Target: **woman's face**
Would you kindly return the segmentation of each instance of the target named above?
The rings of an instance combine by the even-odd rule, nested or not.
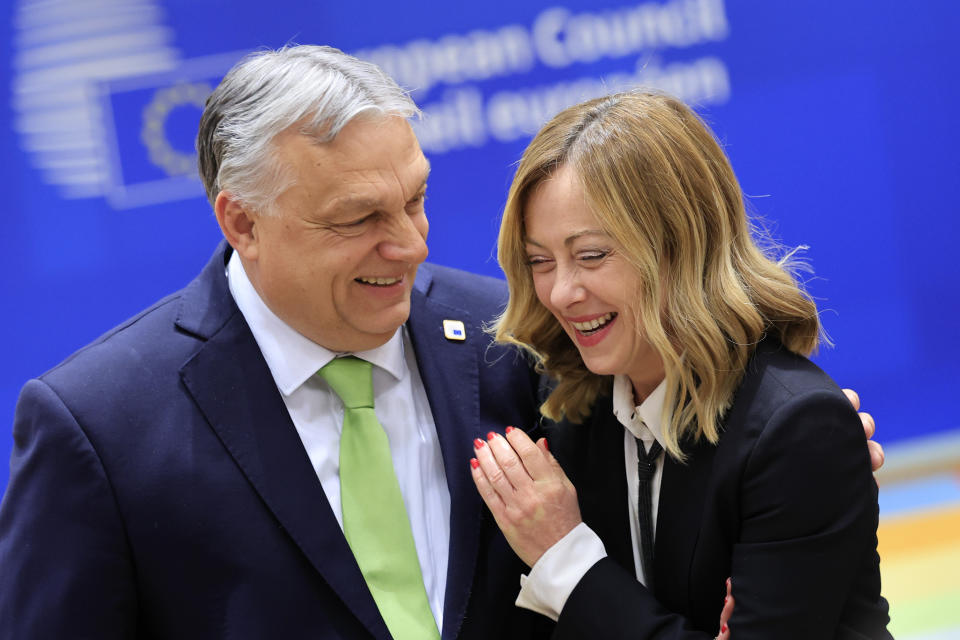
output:
[[[566,166],[534,188],[524,211],[526,232],[525,245],[538,299],[553,314],[576,345],[588,369],[600,375],[627,374],[640,396],[646,396],[664,378],[662,361],[647,341],[636,315],[638,278],[612,238],[604,232],[585,202],[583,191],[573,170]]]

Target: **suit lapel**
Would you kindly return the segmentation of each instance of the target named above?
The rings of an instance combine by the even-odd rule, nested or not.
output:
[[[561,447],[557,454],[577,489],[583,520],[603,539],[608,555],[633,576],[635,568],[624,461],[623,427],[613,413],[611,397],[607,396],[598,399],[592,410],[592,416],[585,425],[564,424],[558,427]],[[665,455],[657,515],[654,569],[656,596],[661,603],[675,611],[686,611],[689,607],[690,571],[699,533],[714,455],[716,448],[708,443],[683,446],[689,457],[687,463],[682,464]]]
[[[608,555],[632,575],[636,573],[630,531],[627,486],[624,465],[623,427],[613,414],[611,397],[605,396],[598,399],[593,409],[590,424],[573,425],[568,428],[585,430],[586,446],[585,466],[578,473],[580,479],[574,482],[580,496],[580,504],[584,520],[599,536],[604,542]]]
[[[481,525],[482,503],[470,477],[468,461],[473,454],[471,442],[479,431],[479,355],[485,340],[465,311],[436,302],[429,297],[430,273],[423,267],[412,295],[412,307],[408,327],[438,435],[450,497],[450,532],[449,557],[444,606],[442,638],[451,639],[457,637],[465,614],[476,565]],[[443,319],[462,320],[467,329],[466,341],[451,341],[444,338]]]
[[[708,443],[702,442],[696,445],[683,446],[688,458],[687,463],[679,463],[667,455],[665,459],[659,501],[655,541],[655,581],[658,600],[673,611],[685,611],[689,609],[690,595],[690,571],[704,510],[704,503],[716,448]]]
[[[219,252],[204,271],[185,292],[178,323],[181,329],[209,339],[180,372],[183,383],[239,468],[286,532],[351,611],[376,637],[386,639],[390,637],[333,513],[262,355],[246,323],[230,295],[223,269],[225,255]]]

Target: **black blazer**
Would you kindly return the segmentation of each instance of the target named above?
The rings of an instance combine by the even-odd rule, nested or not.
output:
[[[183,290],[163,300],[25,386],[16,412],[10,482],[0,510],[0,639],[231,638],[389,639],[389,634],[364,581],[251,332],[230,295],[224,272],[229,249],[223,244],[201,274]],[[450,548],[442,639],[529,638],[545,620],[513,606],[522,567],[487,514],[470,477],[473,438],[508,424],[530,424],[536,415],[538,378],[514,351],[492,346],[481,325],[502,307],[506,293],[503,282],[425,264],[417,275],[408,327],[437,429],[451,501]],[[444,339],[442,320],[463,320],[467,335],[463,343]]]
[[[600,398],[585,425],[558,424],[549,429],[550,446],[576,485],[584,521],[602,538],[609,556],[592,567],[570,595],[558,622],[554,638],[708,639],[716,636],[727,576],[732,576],[736,606],[730,625],[735,640],[889,638],[887,604],[881,596],[876,533],[878,517],[877,495],[861,422],[834,381],[808,360],[789,352],[776,341],[768,338],[757,348],[724,421],[719,445],[685,443],[688,460],[684,465],[666,456],[661,488],[655,544],[655,596],[635,579],[623,454],[623,428],[612,412],[611,397]]]

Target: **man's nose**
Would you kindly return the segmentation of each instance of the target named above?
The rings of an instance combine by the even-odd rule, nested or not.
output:
[[[387,232],[387,237],[380,245],[379,249],[382,256],[387,260],[419,264],[425,260],[428,254],[428,250],[425,239],[427,228],[426,218],[419,222],[414,216],[404,214],[399,216]]]

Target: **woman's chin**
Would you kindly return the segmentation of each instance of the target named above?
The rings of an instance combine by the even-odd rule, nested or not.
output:
[[[618,369],[619,368],[610,363],[595,357],[585,357],[585,354],[581,350],[581,357],[587,369],[592,373],[596,375],[616,375],[623,372]]]

